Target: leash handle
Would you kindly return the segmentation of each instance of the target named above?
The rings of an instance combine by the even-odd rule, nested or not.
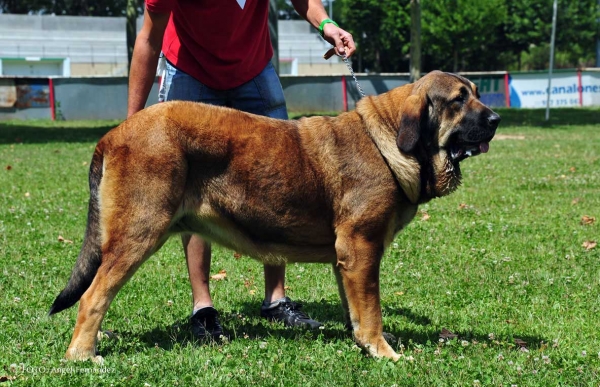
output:
[[[346,55],[344,54],[342,58],[351,74],[354,80],[358,90],[361,94],[361,98],[365,97],[365,93],[360,85],[354,72],[351,64]],[[334,55],[335,55],[335,48],[330,48],[322,57],[326,60],[330,58]]]
[[[323,58],[326,60],[330,59],[331,57],[335,55],[335,48],[330,48],[323,56]]]

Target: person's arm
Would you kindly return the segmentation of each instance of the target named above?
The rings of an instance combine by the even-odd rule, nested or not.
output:
[[[350,57],[355,52],[356,48],[352,35],[346,31],[330,23],[324,25],[323,30],[323,35],[324,39],[333,45],[337,55]],[[322,21],[329,17],[322,4],[321,0],[292,0],[293,5],[298,14],[310,23],[314,28],[318,29]]]
[[[128,110],[127,117],[144,108],[155,78],[159,55],[160,55],[164,33],[171,13],[160,13],[150,12],[145,8],[143,25],[136,39],[130,70],[129,77]]]

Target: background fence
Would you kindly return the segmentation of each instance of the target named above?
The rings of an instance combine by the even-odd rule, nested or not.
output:
[[[74,120],[81,119],[125,119],[127,111],[127,77],[52,77],[48,78],[4,77],[0,79],[0,119],[38,119],[42,118]],[[283,76],[281,80],[289,112],[322,112],[341,111],[353,109],[360,96],[354,80],[348,75],[314,76]],[[482,101],[491,107],[536,108],[545,108],[548,95],[548,85],[547,72],[513,73],[498,72],[494,73],[468,73],[462,74],[478,85]],[[600,69],[583,69],[579,70],[562,70],[554,73],[550,93],[550,107],[600,106]],[[369,75],[360,74],[356,77],[367,95],[376,95],[408,83],[408,74],[391,74]],[[158,83],[153,86],[147,105],[157,103]]]

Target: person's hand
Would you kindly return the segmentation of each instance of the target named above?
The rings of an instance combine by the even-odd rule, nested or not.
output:
[[[347,58],[351,57],[356,50],[355,44],[352,35],[346,31],[336,26],[332,23],[327,23],[323,28],[323,38],[328,42],[334,46],[332,49],[328,50],[324,57],[327,60],[335,54],[343,57],[346,56]]]

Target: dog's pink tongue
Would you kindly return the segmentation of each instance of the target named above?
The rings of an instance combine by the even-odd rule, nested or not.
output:
[[[489,150],[489,143],[487,142],[481,142],[479,146],[481,154],[482,153],[487,153]]]

